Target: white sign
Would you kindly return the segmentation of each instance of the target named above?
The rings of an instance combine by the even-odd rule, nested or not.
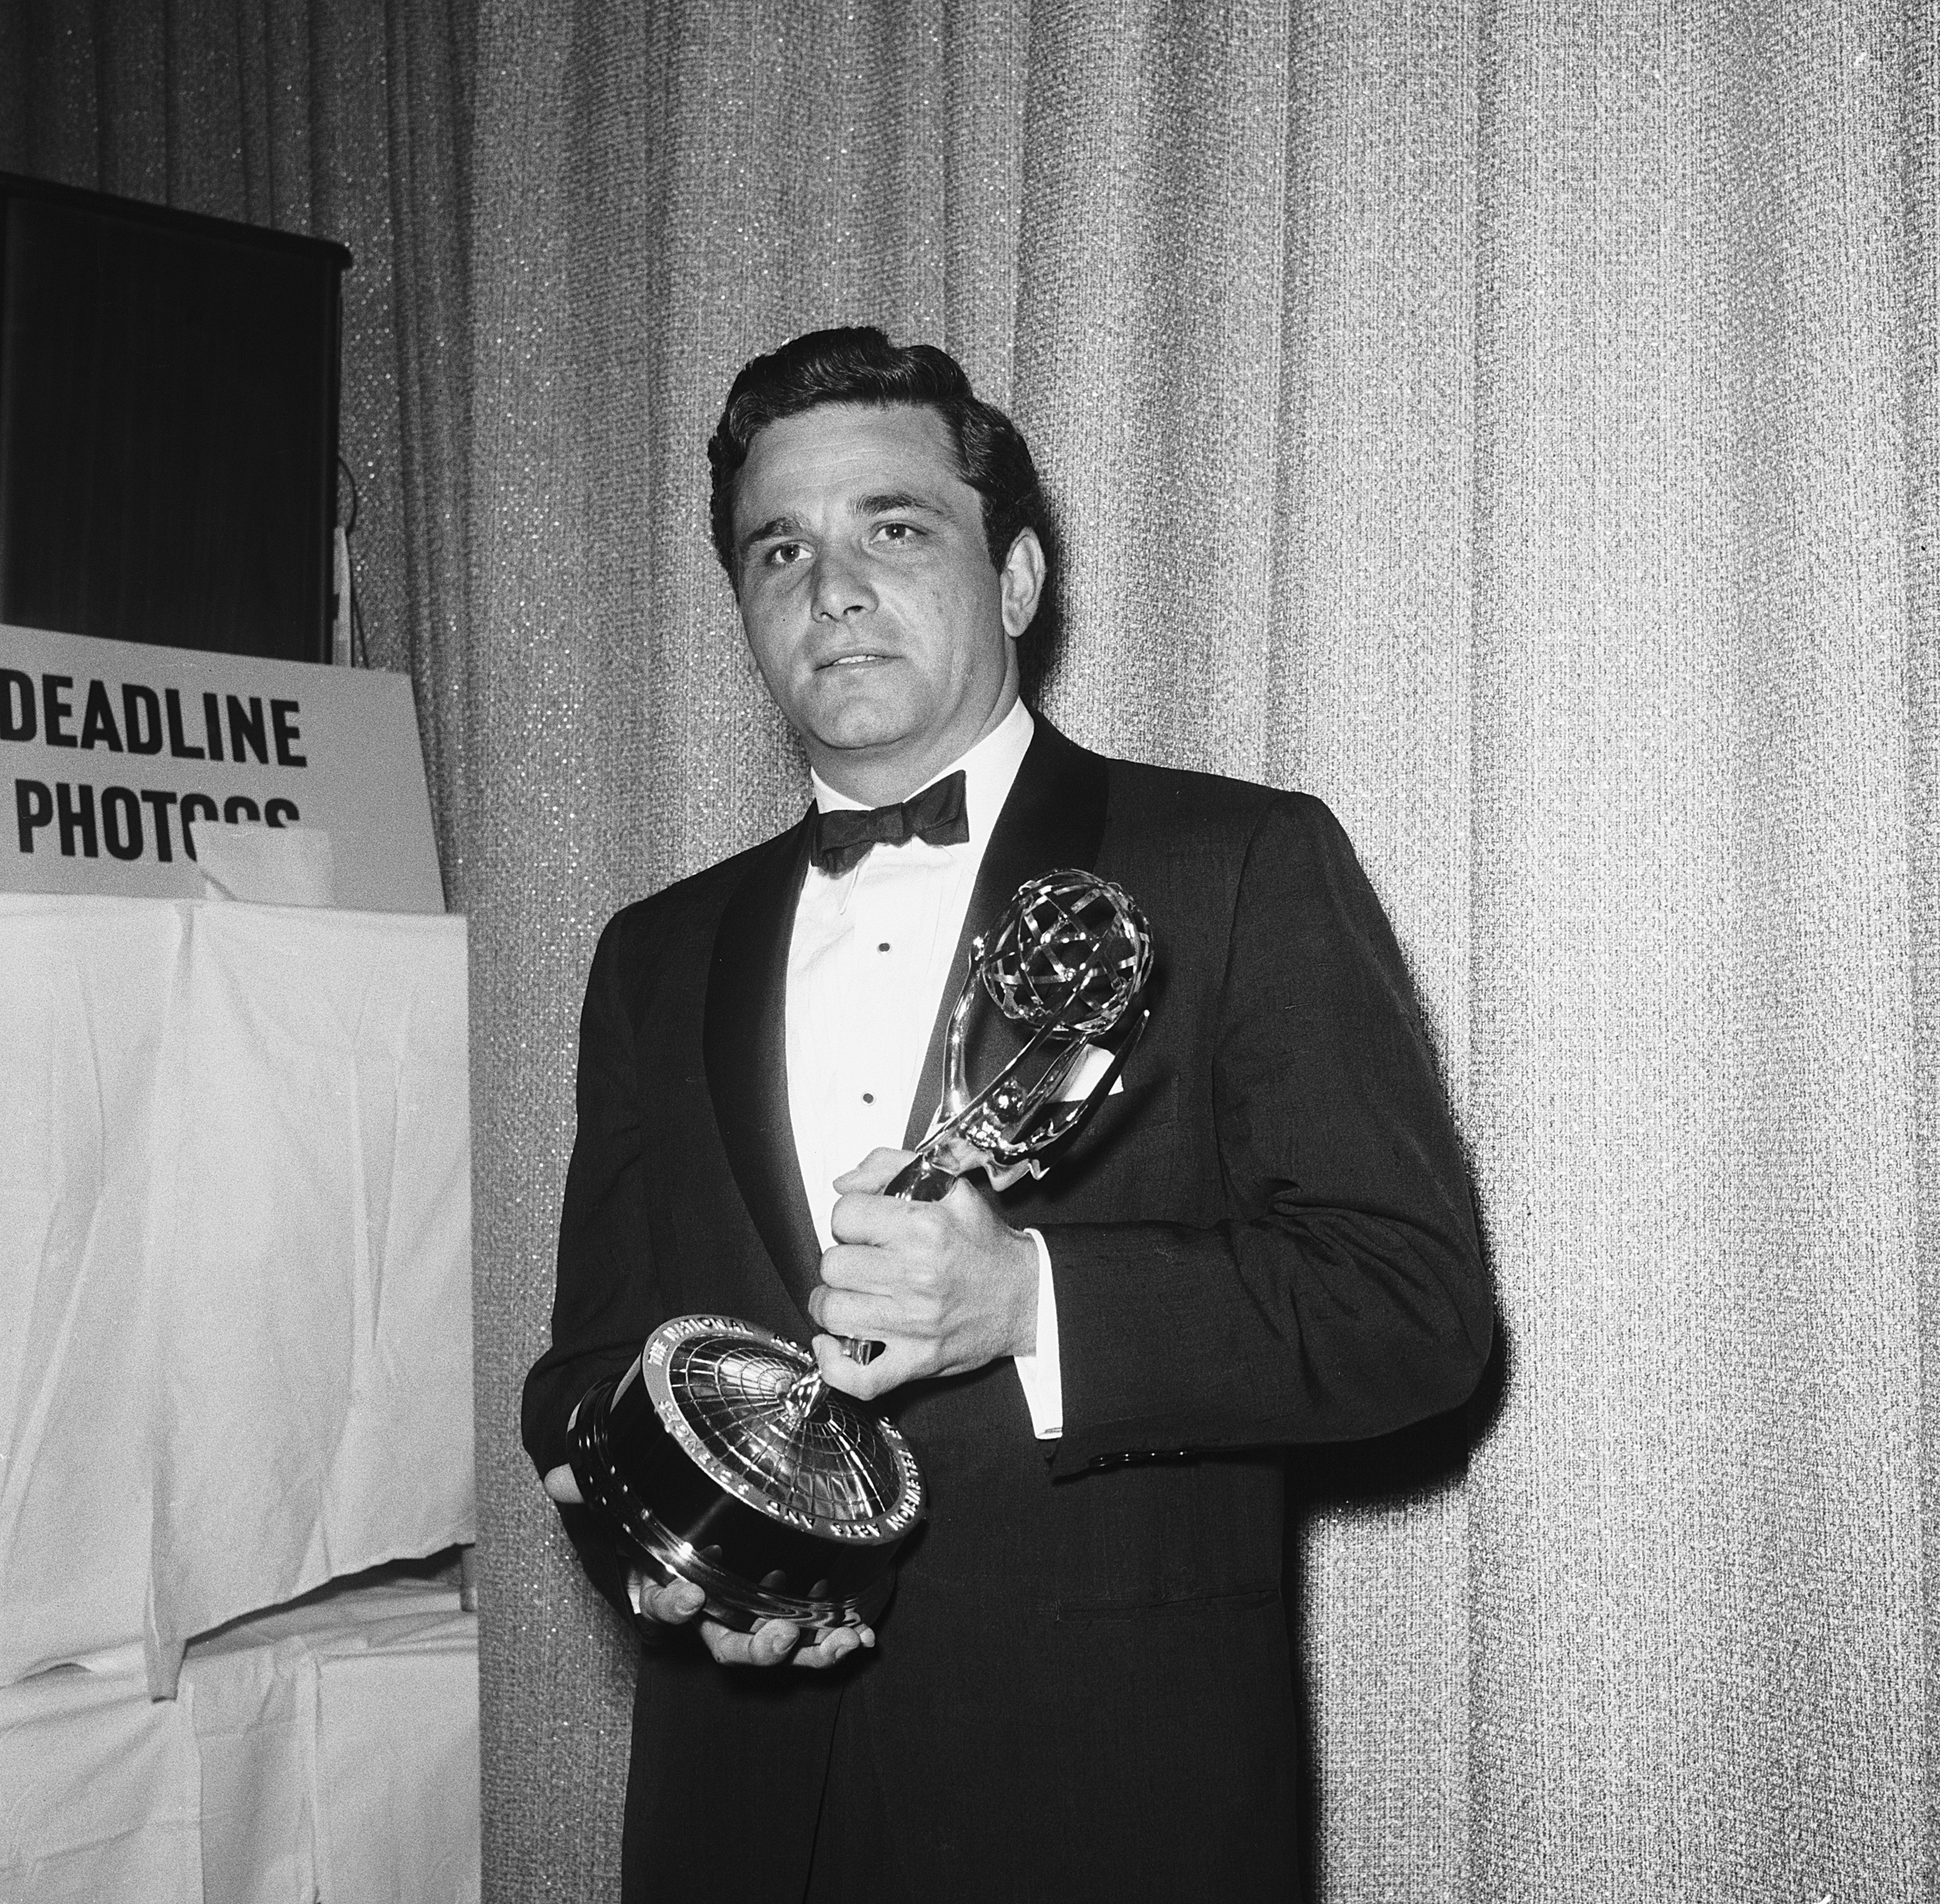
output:
[[[444,905],[410,685],[403,675],[178,649],[0,626],[0,889],[203,897],[207,889],[197,859],[197,841],[213,827],[299,828],[327,835],[335,905],[374,911],[442,912]]]

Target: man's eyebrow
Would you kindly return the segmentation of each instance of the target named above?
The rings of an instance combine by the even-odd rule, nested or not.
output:
[[[852,514],[862,517],[897,512],[919,512],[947,520],[950,511],[937,502],[908,491],[893,490],[868,493],[855,499],[851,505]],[[743,554],[764,541],[798,536],[804,533],[798,520],[785,514],[769,519],[740,537],[736,547]]]
[[[740,538],[738,548],[743,554],[761,541],[799,534],[799,526],[795,519],[788,515],[773,517]]]
[[[853,513],[862,517],[889,513],[918,511],[944,518],[949,513],[935,502],[905,491],[887,491],[868,494],[857,498],[852,506]]]

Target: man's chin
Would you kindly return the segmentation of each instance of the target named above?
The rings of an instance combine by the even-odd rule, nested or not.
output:
[[[919,740],[924,726],[917,714],[889,697],[871,694],[865,691],[852,690],[825,696],[803,725],[804,733],[814,743],[834,753],[870,758]]]
[[[922,777],[921,768],[932,752],[922,729],[892,723],[856,723],[804,734],[810,762],[823,780],[847,795],[872,804],[906,795]]]

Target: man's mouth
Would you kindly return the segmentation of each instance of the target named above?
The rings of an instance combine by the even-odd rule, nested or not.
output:
[[[873,651],[838,655],[818,665],[818,671],[823,669],[849,667],[876,664],[888,660],[888,656]]]

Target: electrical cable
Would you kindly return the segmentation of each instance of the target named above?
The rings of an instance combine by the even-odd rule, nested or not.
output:
[[[360,508],[359,493],[353,469],[340,450],[337,458],[337,463],[349,486],[351,507],[349,522],[342,525],[346,538],[355,532],[358,519]]]
[[[349,665],[368,668],[370,663],[360,602],[357,589],[355,556],[352,541],[359,518],[361,501],[354,471],[340,450],[337,462],[349,486],[350,510],[349,522],[340,525],[344,539],[349,581],[348,612],[350,627]]]

